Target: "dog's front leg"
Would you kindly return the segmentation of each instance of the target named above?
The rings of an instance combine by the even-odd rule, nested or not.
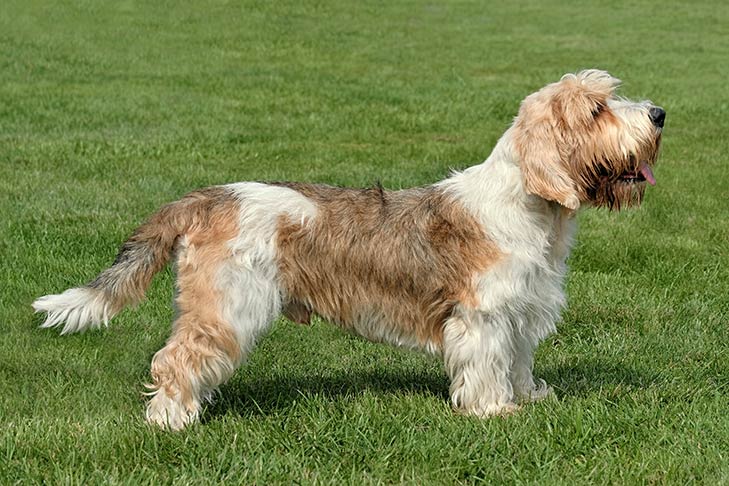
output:
[[[539,342],[539,338],[529,332],[531,330],[516,329],[513,336],[515,353],[514,360],[510,375],[510,380],[516,397],[522,402],[527,402],[536,401],[546,397],[552,393],[552,388],[548,386],[544,380],[534,378],[533,373],[534,353]]]
[[[513,389],[510,379],[510,371],[514,358],[513,332],[509,321],[502,316],[474,312],[460,312],[448,319],[444,328],[444,360],[446,369],[451,381],[450,394],[453,408],[460,413],[484,417],[487,416],[508,414],[517,408]]]

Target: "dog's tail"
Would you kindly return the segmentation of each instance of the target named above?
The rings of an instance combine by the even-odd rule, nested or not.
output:
[[[44,312],[48,315],[41,327],[48,328],[64,325],[61,334],[84,331],[104,325],[127,305],[134,304],[142,299],[154,275],[164,267],[170,258],[178,238],[195,226],[204,226],[223,188],[217,187],[192,193],[177,201],[163,207],[136,230],[120,249],[113,264],[85,286],[69,289],[60,294],[40,297],[32,305],[36,312]]]

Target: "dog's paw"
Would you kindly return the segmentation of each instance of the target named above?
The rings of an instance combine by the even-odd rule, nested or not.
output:
[[[521,403],[536,402],[544,399],[555,394],[552,387],[547,385],[543,379],[539,379],[535,385],[517,391],[517,394]]]
[[[169,397],[163,390],[158,390],[147,404],[146,417],[146,421],[151,424],[156,425],[167,430],[177,431],[198,420],[200,407],[199,403],[195,402],[189,407],[185,406],[177,400]]]
[[[454,411],[458,414],[468,416],[473,416],[481,418],[485,418],[499,416],[504,417],[512,414],[518,411],[521,407],[517,403],[511,402],[506,403],[476,404],[471,406],[454,408]]]

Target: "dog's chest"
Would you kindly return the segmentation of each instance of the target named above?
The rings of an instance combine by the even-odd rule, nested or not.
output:
[[[514,231],[507,237],[496,235],[500,250],[504,256],[497,264],[476,276],[477,297],[479,304],[478,310],[486,313],[502,315],[510,320],[550,322],[556,321],[565,302],[563,284],[566,271],[566,260],[572,247],[575,224],[574,218],[556,209],[546,213],[540,218],[531,220],[531,224],[524,224],[518,231]]]

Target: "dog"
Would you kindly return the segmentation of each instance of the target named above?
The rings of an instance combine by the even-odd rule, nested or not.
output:
[[[352,189],[301,183],[238,183],[199,190],[161,208],[124,243],[112,265],[87,285],[34,301],[34,311],[48,313],[42,327],[63,326],[61,334],[101,327],[127,305],[141,300],[153,276],[172,258],[176,266],[176,315],[171,336],[152,359],[146,421],[177,431],[198,419],[204,399],[233,374],[275,319],[282,314],[294,322],[307,323],[313,313],[370,340],[424,350],[442,357],[450,382],[451,405],[457,412],[482,417],[507,414],[527,402],[545,398],[552,389],[532,375],[534,350],[553,331],[566,301],[563,282],[575,228],[575,214],[580,207],[604,207],[615,210],[640,204],[647,184],[656,185],[652,169],[657,159],[666,112],[648,101],[634,102],[614,95],[620,81],[601,70],[587,70],[566,75],[523,100],[516,118],[497,143],[487,160],[427,187],[387,192],[381,187]]]

